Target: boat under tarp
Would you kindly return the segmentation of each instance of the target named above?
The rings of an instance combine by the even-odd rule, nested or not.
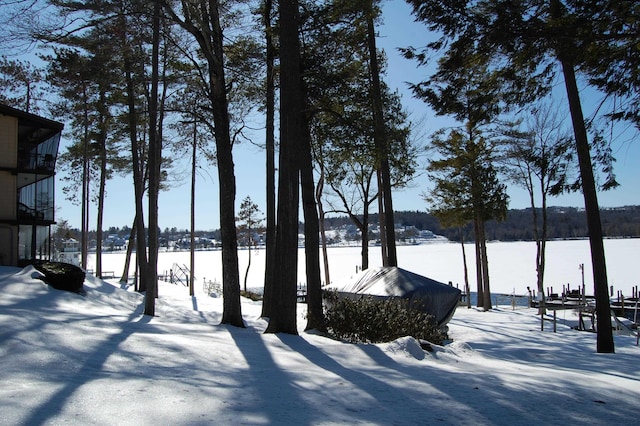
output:
[[[452,317],[461,296],[461,291],[451,286],[398,267],[380,267],[367,269],[355,275],[345,282],[329,285],[324,289],[337,291],[340,297],[348,297],[353,299],[367,295],[382,299],[395,298],[407,299],[411,306],[433,315],[439,327],[444,327]]]

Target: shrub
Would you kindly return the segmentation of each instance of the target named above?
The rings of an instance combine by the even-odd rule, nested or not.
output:
[[[325,318],[327,331],[335,337],[353,343],[375,343],[388,342],[404,336],[411,336],[419,340],[426,340],[435,344],[442,344],[445,337],[436,324],[433,316],[428,314],[414,306],[409,306],[408,300],[400,298],[383,299],[365,295],[355,299],[339,296],[337,292],[329,292],[324,294],[327,302],[325,309]]]
[[[34,267],[44,275],[44,281],[56,289],[68,291],[76,293],[84,293],[83,285],[85,277],[85,272],[79,267],[71,264],[60,262],[52,262],[46,261],[44,262],[38,262],[34,264]]]
[[[253,301],[258,301],[262,300],[262,295],[258,293],[250,291],[247,291],[241,290],[241,296],[249,299]]]

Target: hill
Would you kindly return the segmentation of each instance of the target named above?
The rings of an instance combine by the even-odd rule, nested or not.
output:
[[[583,238],[588,236],[585,209],[572,207],[549,207],[547,211],[548,219],[548,239],[559,239]],[[506,221],[501,222],[491,221],[487,223],[487,239],[506,241],[533,240],[532,209],[509,210]],[[606,237],[640,237],[640,206],[623,206],[625,207],[607,208],[601,209],[601,217],[603,232]],[[460,240],[459,230],[443,228],[435,217],[424,211],[396,211],[395,216],[396,224],[401,227],[414,227],[420,230],[429,230],[436,234],[444,236],[451,240],[456,241]],[[327,228],[337,228],[352,223],[347,216],[341,217],[327,218]],[[473,240],[473,230],[471,225],[464,228],[464,237],[467,242]],[[375,225],[378,221],[377,214],[372,214],[369,222]]]
[[[548,212],[548,239],[561,239],[584,238],[588,236],[585,211],[581,208],[569,207],[549,207]],[[505,241],[533,241],[532,218],[532,210],[530,209],[509,210],[506,220],[501,222],[491,221],[487,223],[487,239]],[[605,237],[614,238],[640,237],[640,206],[625,206],[621,207],[601,209],[601,218]],[[459,229],[450,229],[441,227],[438,219],[426,212],[417,211],[395,211],[396,228],[414,230],[428,230],[454,241],[460,241]],[[353,228],[353,223],[346,215],[325,218],[326,230]],[[161,230],[161,244],[182,239],[188,239],[188,230],[175,228]],[[128,239],[131,230],[127,225],[122,228],[112,227],[104,231],[107,240],[111,238]],[[79,229],[58,228],[54,236],[57,241],[70,237],[81,238]],[[198,238],[220,240],[220,230],[200,231],[195,232]],[[468,225],[464,230],[464,241],[472,241],[474,238],[472,226]],[[370,214],[370,225],[375,228],[378,222],[378,214]],[[95,247],[95,231],[91,231],[88,239]],[[107,241],[102,245],[108,250],[111,244]],[[300,223],[300,232],[303,232],[304,224]],[[376,232],[373,232],[373,239],[377,238]],[[411,237],[410,233],[405,233],[405,237]],[[353,238],[358,239],[354,234]]]

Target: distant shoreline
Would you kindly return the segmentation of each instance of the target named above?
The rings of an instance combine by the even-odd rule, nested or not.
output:
[[[527,295],[527,287],[536,288],[535,253],[535,242],[515,242],[491,242],[488,246],[491,293]],[[464,269],[460,243],[443,243],[439,244],[398,245],[398,259],[400,267],[444,283],[451,283],[459,288],[464,288]],[[582,285],[582,274],[578,266],[584,264],[585,282],[587,289],[593,288],[589,242],[585,239],[548,241],[545,284],[553,292],[561,292],[564,285],[574,289]],[[605,253],[607,261],[608,285],[613,286],[615,291],[621,290],[627,296],[631,295],[631,288],[640,284],[635,266],[640,248],[640,238],[613,238],[605,240]],[[360,263],[360,246],[332,246],[328,251],[331,283],[346,279],[357,272]],[[195,268],[196,284],[201,286],[203,280],[222,280],[221,250],[195,251]],[[167,273],[175,265],[190,265],[190,251],[162,251],[159,255],[158,271],[162,274]],[[248,281],[248,287],[262,287],[264,280],[264,250],[252,250]],[[117,278],[122,274],[125,256],[125,252],[105,252],[103,256],[103,271],[112,271]],[[473,243],[465,243],[471,292],[475,291],[475,272]],[[305,283],[304,249],[298,249],[298,282]],[[248,250],[239,250],[239,273],[243,278],[248,262]],[[381,257],[378,250],[372,247],[369,251],[369,267],[381,266]],[[89,256],[88,268],[95,270],[95,253]],[[133,261],[128,274],[133,275],[134,265]],[[322,281],[326,280],[321,265]]]

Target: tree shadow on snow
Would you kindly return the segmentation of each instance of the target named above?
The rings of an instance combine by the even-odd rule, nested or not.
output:
[[[101,368],[119,345],[137,331],[137,327],[121,327],[119,332],[113,334],[93,348],[91,353],[80,354],[74,358],[82,357],[84,361],[79,367],[74,369],[71,376],[56,372],[53,373],[52,381],[59,381],[63,385],[47,399],[47,400],[31,411],[29,416],[25,419],[24,424],[33,425],[39,425],[47,423],[49,419],[61,413],[64,409],[67,402],[79,388],[89,382],[104,377]],[[135,311],[131,313],[127,319],[126,323],[132,322],[138,317],[137,324],[148,324],[152,317],[144,316],[140,317],[140,308]]]

